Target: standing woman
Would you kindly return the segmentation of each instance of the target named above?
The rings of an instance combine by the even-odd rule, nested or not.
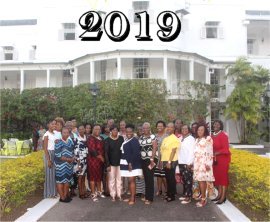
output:
[[[163,162],[163,166],[164,166],[167,185],[167,195],[164,199],[168,202],[170,202],[175,200],[176,190],[175,169],[176,165],[178,164],[177,160],[178,156],[177,154],[180,143],[179,139],[174,134],[175,130],[174,123],[168,123],[167,127],[167,131],[168,137],[164,138],[160,148],[161,152],[161,161]]]
[[[225,202],[226,200],[226,193],[229,182],[228,172],[229,170],[229,166],[231,158],[231,154],[229,150],[229,140],[227,135],[223,130],[223,122],[219,120],[215,120],[213,124],[214,132],[212,135],[213,143],[214,158],[213,171],[215,179],[214,185],[218,187],[218,194],[216,198],[212,200],[215,201],[219,201],[215,203],[217,204],[221,204]]]
[[[60,140],[62,137],[62,133],[61,135],[62,129],[63,128],[65,124],[64,119],[60,117],[56,117],[55,119],[56,123],[56,128],[54,132],[55,134],[56,140]]]
[[[60,196],[60,202],[64,202],[66,203],[71,201],[72,200],[69,195],[69,184],[73,179],[72,174],[73,176],[73,166],[74,168],[73,162],[75,161],[74,154],[74,146],[73,142],[69,139],[69,135],[70,133],[68,129],[64,127],[63,129],[62,127],[62,136],[61,140],[56,143],[55,148],[55,169],[56,179],[57,189]]]
[[[112,201],[115,201],[116,195],[121,201],[121,176],[120,169],[121,149],[122,143],[124,142],[124,138],[123,137],[119,135],[119,131],[116,125],[112,125],[110,129],[111,133],[110,137],[106,139],[105,144],[105,156],[107,171],[109,178],[109,186],[110,196],[112,197]]]
[[[104,198],[106,197],[102,194],[101,187],[101,183],[103,175],[104,163],[104,142],[100,135],[101,133],[101,126],[97,124],[96,123],[93,127],[93,132],[91,136],[89,137],[87,142],[88,150],[89,155],[87,161],[87,167],[89,176],[91,192],[91,197],[94,202],[98,201],[98,196]],[[97,187],[97,191],[96,193],[96,189]]]
[[[87,123],[86,125],[85,123],[85,133],[87,140],[89,138],[92,133],[92,128],[91,124]]]
[[[182,135],[181,140],[181,144],[180,148],[178,152],[178,159],[179,167],[182,177],[183,183],[183,187],[184,193],[183,191],[183,196],[179,198],[180,199],[182,204],[187,204],[191,202],[192,195],[193,175],[192,167],[193,167],[194,156],[195,140],[191,133],[192,133],[190,128],[188,125],[184,124],[181,131]]]
[[[74,167],[76,173],[78,177],[78,182],[79,196],[82,200],[83,199],[86,197],[87,197],[86,192],[85,182],[85,178],[87,166],[87,162],[88,150],[86,142],[87,141],[86,138],[84,125],[80,125],[78,129],[78,134],[79,132],[78,138],[74,140],[74,148],[75,146],[74,152],[76,160],[76,163]]]
[[[43,140],[44,158],[45,174],[44,193],[44,198],[49,198],[56,197],[57,195],[55,177],[55,168],[54,164],[55,148],[55,136],[54,132],[56,125],[55,119],[48,122],[48,130],[44,135]]]
[[[204,207],[207,203],[206,196],[207,182],[211,182],[215,181],[213,174],[213,168],[212,170],[213,160],[213,141],[209,134],[208,130],[205,124],[201,125],[198,125],[197,132],[197,136],[198,136],[195,142],[194,159],[194,180],[198,181],[201,195],[201,200],[195,205],[198,207]]]
[[[135,202],[136,187],[135,178],[137,176],[142,176],[141,162],[140,145],[138,141],[134,136],[134,125],[129,124],[127,125],[126,126],[126,134],[127,138],[124,142],[121,147],[122,153],[120,163],[121,176],[124,177],[128,177],[129,179],[129,184],[130,198],[125,200],[126,201],[127,201],[129,205],[133,205]]]
[[[38,141],[37,150],[42,150],[43,148],[43,139],[44,135],[46,132],[46,131],[41,124],[39,127],[38,133],[39,137]]]
[[[151,128],[150,123],[146,122],[143,125],[143,134],[139,139],[141,150],[142,168],[144,176],[145,184],[145,204],[150,204],[153,202],[154,194],[154,170],[156,165],[157,159],[157,145],[156,138],[154,134],[151,134]]]
[[[166,123],[163,121],[161,120],[156,123],[157,132],[156,137],[158,148],[158,161],[157,166],[155,169],[154,175],[157,177],[157,186],[158,190],[156,194],[157,195],[162,195],[162,185],[164,186],[165,194],[167,191],[167,187],[165,174],[165,170],[163,169],[163,165],[160,156],[160,149],[163,139],[168,136],[165,131],[166,129]]]

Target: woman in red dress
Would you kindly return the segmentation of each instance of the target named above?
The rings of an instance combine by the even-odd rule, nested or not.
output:
[[[104,198],[106,197],[102,194],[101,187],[101,183],[103,174],[104,160],[104,142],[102,138],[100,137],[101,129],[100,125],[94,125],[93,128],[93,132],[91,136],[88,139],[87,143],[89,156],[88,157],[87,162],[88,176],[89,174],[91,193],[91,197],[94,202],[98,201],[98,196]],[[96,193],[96,189],[97,187],[97,191]]]
[[[213,144],[214,158],[213,167],[213,171],[215,179],[214,185],[217,186],[218,190],[218,194],[216,198],[211,201],[217,201],[216,204],[221,204],[225,202],[226,200],[226,193],[229,182],[228,174],[230,161],[231,159],[231,154],[229,150],[229,140],[227,135],[223,130],[223,122],[219,120],[215,120],[213,124],[214,133],[212,134]]]

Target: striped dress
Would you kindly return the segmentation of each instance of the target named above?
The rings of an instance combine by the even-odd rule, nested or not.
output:
[[[55,169],[56,179],[56,183],[68,183],[72,182],[73,176],[72,178],[73,172],[74,163],[69,163],[65,161],[61,160],[61,157],[71,158],[74,157],[74,145],[71,139],[68,139],[66,142],[61,139],[56,145],[55,143]]]

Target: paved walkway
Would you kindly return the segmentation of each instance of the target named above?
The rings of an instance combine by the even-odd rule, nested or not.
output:
[[[71,203],[58,203],[41,218],[40,221],[112,221],[182,221],[229,221],[218,207],[213,203],[210,200],[205,208],[197,208],[194,201],[190,204],[186,205],[182,205],[178,199],[174,201],[166,204],[160,197],[156,197],[152,205],[145,205],[139,198],[134,206],[130,206],[124,202],[117,201],[113,203],[110,198],[102,199],[95,203],[89,199],[82,200],[77,197],[75,197]]]

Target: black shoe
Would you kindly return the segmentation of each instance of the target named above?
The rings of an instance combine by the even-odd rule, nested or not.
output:
[[[221,197],[217,197],[215,198],[210,200],[213,201],[219,201]]]
[[[68,203],[70,202],[67,198],[63,200],[62,200],[60,197],[59,202]]]
[[[175,201],[175,197],[168,197],[167,199],[166,197],[166,202],[170,202]]]
[[[220,201],[220,199],[217,203],[216,201],[216,204],[220,205],[226,202],[226,196],[223,201]]]

